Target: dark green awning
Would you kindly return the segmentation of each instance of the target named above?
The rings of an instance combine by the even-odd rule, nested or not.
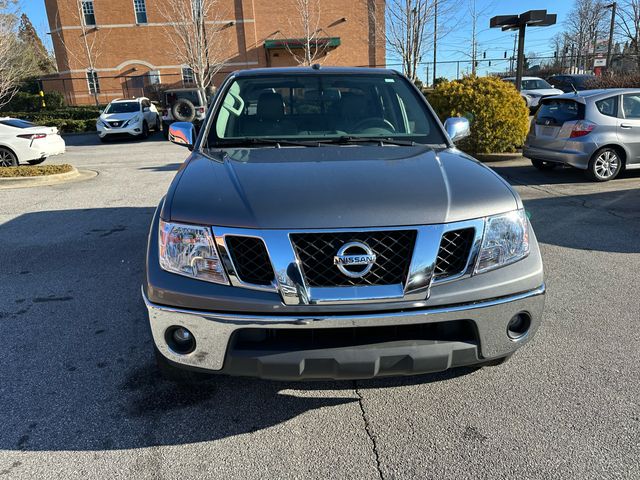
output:
[[[306,43],[305,38],[299,38],[297,39],[287,39],[265,40],[264,45],[265,49],[303,49]],[[328,48],[334,48],[340,46],[341,42],[340,37],[327,37],[325,38],[317,38],[311,42],[319,47]]]

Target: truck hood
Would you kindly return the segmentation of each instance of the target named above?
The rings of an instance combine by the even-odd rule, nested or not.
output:
[[[206,225],[263,229],[292,229],[349,228],[419,225],[466,220],[508,211],[521,207],[521,202],[505,181],[479,162],[455,149],[434,150],[425,146],[408,147],[386,146],[328,146],[324,147],[302,147],[235,149],[211,153],[211,158],[196,152],[183,165],[172,183],[162,213],[164,220]]]

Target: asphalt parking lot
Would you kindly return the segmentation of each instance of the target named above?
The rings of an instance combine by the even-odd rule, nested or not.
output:
[[[606,184],[589,184],[579,172],[568,170],[540,173],[523,160],[491,164],[521,192],[540,242],[545,263],[548,291],[545,321],[534,340],[502,367],[465,369],[424,376],[357,382],[283,383],[223,377],[188,387],[161,380],[155,370],[151,339],[140,294],[147,229],[155,207],[187,152],[156,135],[148,141],[99,144],[91,137],[71,137],[67,155],[53,160],[100,173],[90,180],[46,187],[0,190],[0,327],[0,478],[226,478],[451,478],[559,478],[640,478],[640,170]]]

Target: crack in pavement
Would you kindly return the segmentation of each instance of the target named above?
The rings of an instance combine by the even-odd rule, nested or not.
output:
[[[366,413],[364,407],[363,402],[363,398],[357,386],[357,381],[354,381],[354,390],[358,398],[358,402],[360,409],[365,428],[365,431],[372,444],[372,448],[375,458],[378,475],[381,480],[385,480],[381,469],[381,464],[376,441],[370,429],[370,424]]]

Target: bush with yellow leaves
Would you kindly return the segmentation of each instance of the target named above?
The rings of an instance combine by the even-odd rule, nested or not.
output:
[[[529,128],[529,111],[519,93],[511,83],[505,82],[496,77],[487,77],[467,76],[460,80],[439,83],[428,95],[428,100],[443,122],[448,117],[462,116],[468,118],[471,124],[471,135],[458,143],[459,148],[470,153],[494,153],[513,152],[522,145]]]

